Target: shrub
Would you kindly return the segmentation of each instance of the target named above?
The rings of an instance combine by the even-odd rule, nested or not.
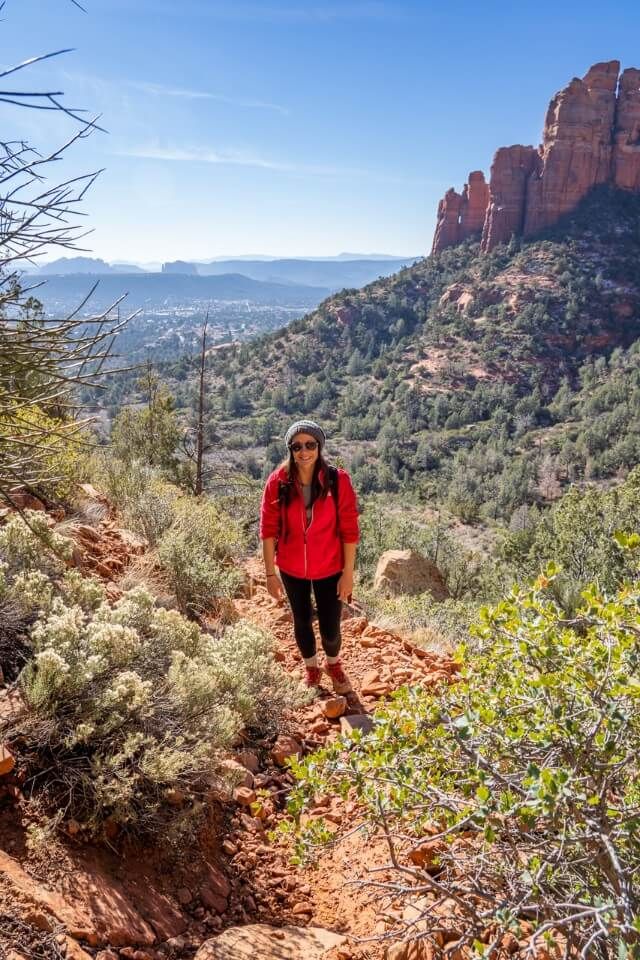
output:
[[[0,447],[4,464],[21,463],[22,481],[33,484],[50,497],[61,500],[69,500],[78,482],[88,479],[88,450],[91,439],[86,430],[80,429],[75,421],[61,419],[50,415],[37,405],[22,405],[8,404],[3,411],[4,415],[0,424]]]
[[[404,688],[378,713],[372,733],[332,745],[294,768],[299,783],[290,804],[296,816],[318,795],[337,791],[360,801],[365,823],[383,833],[392,852],[391,880],[377,879],[377,894],[395,905],[413,903],[412,922],[395,934],[427,939],[434,946],[453,939],[476,956],[501,956],[508,943],[523,957],[558,949],[565,956],[638,957],[640,929],[640,896],[635,879],[640,868],[638,757],[640,753],[639,681],[640,583],[628,583],[609,598],[592,586],[584,589],[582,606],[573,619],[566,619],[551,596],[557,570],[551,567],[528,588],[516,589],[494,609],[484,609],[476,631],[484,644],[481,654],[466,659],[461,681],[438,691]],[[317,825],[300,836],[300,856],[330,834]],[[450,917],[442,911],[443,898],[455,901]],[[520,948],[526,920],[533,940]],[[620,537],[621,544],[636,545],[640,540]]]
[[[271,656],[272,637],[248,623],[239,623],[218,639],[205,634],[175,611],[156,608],[152,596],[139,587],[124,595],[112,608],[105,601],[96,606],[97,595],[82,591],[83,607],[59,596],[32,629],[34,656],[21,673],[20,684],[29,711],[5,733],[27,767],[26,788],[38,793],[52,810],[63,809],[80,823],[87,834],[99,836],[107,819],[134,833],[155,834],[170,824],[173,808],[166,803],[173,790],[188,795],[203,793],[214,777],[218,762],[241,728],[248,724],[268,733],[280,722],[282,711],[301,695],[293,680],[283,673]],[[78,583],[69,585],[78,600]]]
[[[123,514],[128,525],[134,530],[146,538],[150,545],[154,546],[174,521],[177,502],[180,496],[178,488],[164,481],[157,479],[151,479],[147,486],[140,490],[137,496],[131,497],[124,507]]]
[[[414,642],[421,646],[436,647],[444,645],[454,649],[467,638],[469,626],[478,609],[478,605],[467,601],[448,599],[444,601],[437,601],[428,593],[414,595],[380,596],[371,589],[358,593],[358,599],[376,620],[392,629],[410,632]]]
[[[99,453],[95,458],[92,468],[92,477],[97,486],[101,489],[112,503],[117,503],[120,510],[126,515],[129,510],[155,481],[161,480],[159,471],[138,461],[126,462],[117,458],[111,452],[107,455]]]
[[[54,596],[54,585],[50,577],[61,577],[65,568],[64,559],[71,555],[72,545],[70,541],[51,531],[44,515],[39,512],[27,511],[24,519],[16,513],[0,530],[0,680],[13,681],[32,654],[32,646],[27,632],[39,613],[49,608]]]
[[[47,516],[38,511],[25,511],[25,520],[19,515],[14,515],[4,526],[0,527],[0,560],[5,562],[8,576],[27,570],[32,573],[37,571],[48,575],[60,575],[65,567],[64,561],[71,559],[73,547],[72,541],[56,533],[49,528]]]
[[[219,609],[221,600],[233,596],[241,581],[241,572],[232,563],[232,558],[237,554],[242,543],[241,533],[235,521],[220,510],[214,502],[206,500],[183,500],[178,505],[174,522],[161,538],[158,544],[158,557],[161,565],[170,578],[180,609],[192,616]]]

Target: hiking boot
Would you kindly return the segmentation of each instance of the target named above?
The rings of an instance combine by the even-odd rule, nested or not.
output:
[[[308,688],[313,688],[320,687],[321,683],[321,671],[319,667],[306,667],[306,672],[305,683]]]
[[[331,680],[335,694],[343,695],[352,692],[352,686],[342,667],[340,661],[331,664],[327,663],[325,667],[325,671]]]

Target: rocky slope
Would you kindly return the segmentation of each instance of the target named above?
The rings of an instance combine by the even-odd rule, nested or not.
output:
[[[539,147],[516,145],[498,149],[493,159],[488,187],[480,171],[471,173],[460,195],[452,187],[440,202],[432,251],[436,253],[471,236],[481,234],[482,251],[489,251],[512,236],[532,236],[556,223],[563,215],[572,211],[594,186],[605,184],[635,192],[640,191],[640,69],[628,68],[621,73],[619,60],[594,64],[581,79],[575,78],[552,98],[545,119],[542,142]]]

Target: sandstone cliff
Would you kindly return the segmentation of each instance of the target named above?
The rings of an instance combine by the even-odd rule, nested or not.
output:
[[[631,67],[620,74],[620,61],[614,60],[593,65],[582,79],[575,78],[552,98],[545,119],[542,144],[538,147],[518,145],[500,148],[494,157],[488,186],[478,170],[471,175],[461,195],[451,188],[440,202],[432,252],[438,252],[475,234],[482,235],[482,250],[487,251],[514,235],[530,236],[551,225],[568,212],[597,184],[608,183],[624,189],[640,191],[640,70]]]

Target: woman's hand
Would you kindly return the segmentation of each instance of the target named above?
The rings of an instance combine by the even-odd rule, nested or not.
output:
[[[350,602],[351,597],[353,590],[353,574],[345,570],[340,577],[337,584],[337,593],[340,600],[344,602]]]
[[[277,601],[281,601],[284,594],[282,584],[278,576],[276,574],[267,576],[266,581],[267,588],[269,595]]]

